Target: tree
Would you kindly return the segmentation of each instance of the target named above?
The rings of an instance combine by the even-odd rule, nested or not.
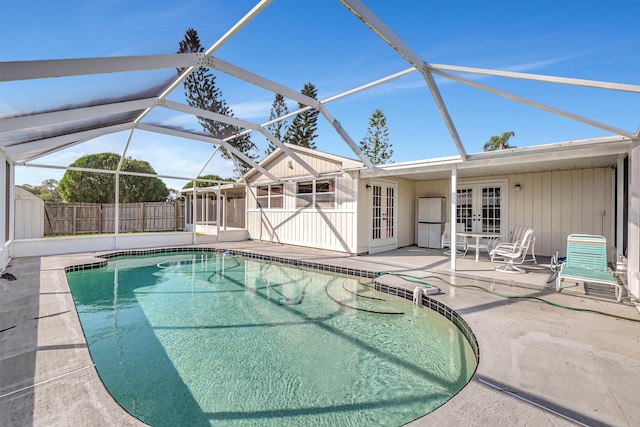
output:
[[[28,191],[37,196],[46,202],[53,203],[62,202],[62,197],[57,188],[58,186],[58,181],[54,179],[47,179],[42,182],[41,185],[32,186],[29,184],[25,184],[21,185],[22,188]]]
[[[272,105],[269,119],[270,121],[282,116],[288,114],[288,108],[284,98],[281,94],[276,94],[274,101]],[[267,130],[279,140],[282,141],[283,137],[286,132],[287,128],[286,120],[281,120],[267,126]],[[269,142],[269,146],[265,152],[267,155],[274,151],[277,147],[273,142]]]
[[[235,116],[224,99],[221,91],[216,85],[216,77],[206,66],[200,66],[187,77],[183,83],[186,98],[189,105],[196,108],[217,113],[231,117]],[[198,117],[199,122],[205,131],[214,138],[224,139],[238,133],[242,130],[235,126],[213,120]],[[200,53],[205,52],[195,29],[189,27],[186,31],[184,40],[179,42],[179,53]],[[253,160],[257,158],[257,154],[252,152],[253,144],[248,134],[228,140],[229,144]],[[247,172],[251,167],[242,160],[238,159],[242,174]],[[232,154],[223,148],[222,156],[231,160]],[[185,69],[178,69],[178,74],[182,74]]]
[[[182,201],[186,200],[185,199],[184,195],[178,190],[171,188],[169,190],[169,194],[165,200],[167,202],[172,203]]]
[[[115,203],[115,174],[78,171],[79,170],[67,170],[57,188],[65,202],[108,203]],[[169,191],[163,181],[154,177],[127,175],[120,175],[119,193],[119,202],[124,203],[132,203],[152,201],[165,201],[169,195]],[[83,156],[69,166],[72,167],[115,171],[120,161],[120,155],[113,153],[101,153]],[[152,174],[156,173],[148,162],[141,160],[136,160],[129,157],[123,160],[122,171]]]
[[[508,141],[510,138],[515,136],[515,132],[509,131],[510,132],[505,132],[500,136],[492,136],[490,140],[484,144],[484,151],[493,151],[506,149],[511,148],[517,148],[514,146],[509,145]]]
[[[198,179],[211,180],[220,181],[235,182],[235,179],[231,178],[221,178],[220,176],[213,174],[198,176]],[[196,181],[196,188],[205,187],[209,187],[217,185],[210,182],[204,181]],[[183,185],[183,189],[193,188],[193,181],[188,182],[184,187]]]
[[[313,140],[318,136],[315,133],[317,129],[317,122],[319,111],[315,109],[309,109],[296,115],[291,125],[288,129],[285,136],[285,142],[313,149],[317,149]],[[305,84],[301,92],[302,94],[312,98],[317,99],[317,90],[311,82]],[[300,109],[305,108],[306,105],[299,103],[298,105]]]
[[[376,109],[372,114],[369,120],[369,127],[366,135],[360,143],[360,147],[364,155],[368,157],[373,164],[384,164],[390,162],[393,151],[389,142],[389,131],[387,125],[387,120],[381,109]]]

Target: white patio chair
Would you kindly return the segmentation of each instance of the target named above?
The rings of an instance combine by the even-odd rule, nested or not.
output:
[[[449,248],[443,252],[446,256],[451,254],[451,238],[450,223],[448,222],[444,224],[444,229],[441,240],[441,247],[444,248]],[[461,255],[467,252],[467,242],[465,238],[461,236],[456,236],[456,255]],[[456,223],[457,231],[463,231],[464,224]]]
[[[522,264],[527,256],[527,253],[533,239],[534,228],[527,227],[519,241],[511,243],[499,243],[490,253],[492,263],[497,257],[507,261],[506,265],[495,267],[495,270],[510,273],[523,273],[526,271],[514,264]]]
[[[503,250],[508,245],[513,246],[523,238],[525,232],[529,229],[534,228],[529,226],[519,226],[514,227],[511,231],[509,237],[509,242],[504,242],[496,241],[494,248],[496,248],[501,245]],[[537,265],[537,260],[535,254],[535,242],[536,240],[535,235],[533,235],[529,247],[529,249],[525,257],[521,263],[528,262],[532,262]],[[494,254],[491,258],[492,263],[497,260],[494,258],[500,258],[500,256]],[[501,259],[506,262],[508,260],[503,258]]]

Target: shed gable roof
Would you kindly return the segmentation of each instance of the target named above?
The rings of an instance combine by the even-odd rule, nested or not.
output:
[[[285,145],[319,174],[333,173],[348,169],[360,168],[364,167],[363,162],[303,147],[290,144]],[[265,170],[269,172],[278,179],[289,179],[311,176],[309,172],[301,165],[290,158],[282,149],[278,148],[263,160],[259,165]],[[246,182],[255,182],[270,181],[272,180],[259,170],[254,168],[245,175]]]

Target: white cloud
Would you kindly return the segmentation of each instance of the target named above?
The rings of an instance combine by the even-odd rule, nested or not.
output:
[[[244,120],[249,121],[253,119],[258,119],[263,120],[269,117],[270,110],[272,105],[272,101],[250,101],[248,102],[244,102],[231,105],[230,107],[233,111],[235,116]]]
[[[511,71],[522,72],[535,70],[545,68],[552,65],[588,55],[594,52],[589,51],[586,52],[568,55],[560,57],[547,59],[504,67],[502,69],[507,71]]]

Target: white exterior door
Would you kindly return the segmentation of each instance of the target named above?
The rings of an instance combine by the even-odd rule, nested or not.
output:
[[[397,248],[397,184],[389,182],[371,180],[370,197],[371,214],[370,223],[370,236],[369,253],[375,253],[395,249]]]
[[[457,203],[456,222],[463,225],[459,226],[459,230],[467,232],[500,233],[506,238],[506,216],[505,183],[479,183],[477,184],[467,184],[459,185],[457,191]]]

